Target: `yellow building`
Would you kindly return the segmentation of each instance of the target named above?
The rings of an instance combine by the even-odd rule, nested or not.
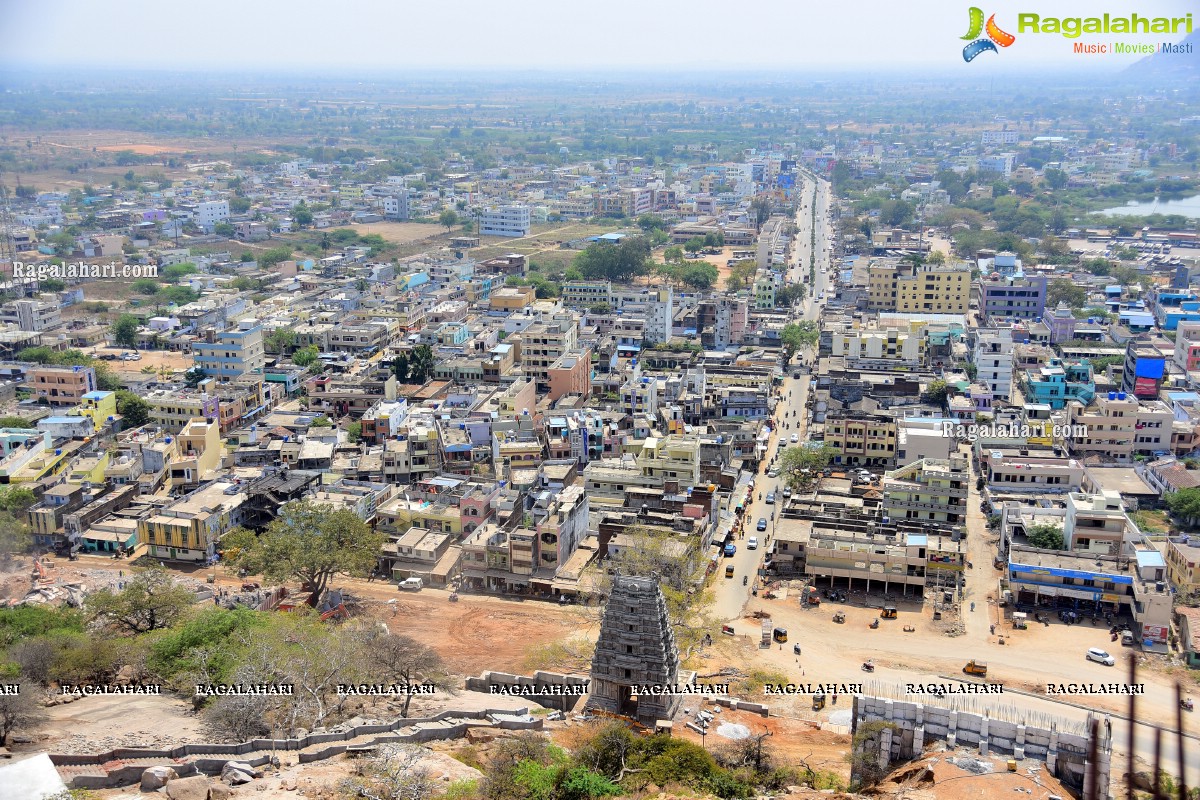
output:
[[[168,465],[172,488],[190,484],[198,484],[205,474],[214,471],[220,466],[222,453],[219,425],[201,418],[191,420],[185,425],[178,437],[178,451],[170,460]]]
[[[246,497],[245,493],[237,490],[237,484],[225,481],[215,481],[175,502],[153,515],[138,521],[138,541],[147,544],[150,557],[190,561],[202,561],[215,553],[216,544],[223,535],[242,523],[243,515],[242,506]]]
[[[105,472],[110,462],[110,455],[106,450],[97,455],[86,456],[76,459],[69,472],[68,483],[79,484],[86,482],[94,484],[103,484],[105,480]]]
[[[75,411],[79,415],[89,417],[92,421],[94,430],[99,431],[109,426],[111,421],[117,416],[117,398],[115,392],[107,391],[92,391],[84,395]]]
[[[903,313],[919,313],[964,314],[969,308],[970,281],[971,271],[967,263],[941,266],[927,265],[916,266],[888,259],[874,263],[869,268],[868,291],[868,309],[874,311],[891,311]]]
[[[1200,590],[1200,546],[1194,545],[1180,541],[1168,541],[1166,559],[1168,576],[1172,584],[1179,593],[1186,595]]]
[[[825,423],[824,444],[836,450],[834,463],[844,465],[889,465],[896,455],[897,435],[897,426],[895,418],[879,415],[856,414],[852,416],[831,416]]]

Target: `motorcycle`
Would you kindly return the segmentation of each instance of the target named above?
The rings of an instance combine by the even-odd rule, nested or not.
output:
[[[872,629],[877,629],[879,626],[879,621],[880,620],[877,619],[873,620],[869,627]]]
[[[743,576],[743,586],[744,586],[748,584],[748,576]]]
[[[863,663],[861,667],[864,672],[873,673],[875,668],[874,664],[870,661],[868,661]]]
[[[459,602],[459,596],[456,592],[449,595],[449,602]]]
[[[1186,698],[1180,701],[1180,706],[1182,709],[1190,712],[1194,710],[1194,704],[1192,698]]]

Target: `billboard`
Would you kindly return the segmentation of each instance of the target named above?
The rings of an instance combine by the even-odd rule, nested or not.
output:
[[[1135,377],[1140,378],[1150,378],[1158,380],[1163,377],[1165,370],[1165,360],[1160,358],[1151,358],[1139,357],[1136,362],[1135,369]]]
[[[1134,389],[1135,397],[1152,399],[1158,397],[1158,380],[1154,378],[1142,377],[1138,377],[1135,382]]]

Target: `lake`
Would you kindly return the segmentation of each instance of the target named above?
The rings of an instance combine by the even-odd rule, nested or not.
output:
[[[1110,215],[1119,215],[1142,216],[1156,213],[1165,215],[1172,214],[1182,215],[1193,219],[1200,218],[1200,194],[1177,200],[1143,202],[1109,208],[1098,213]]]

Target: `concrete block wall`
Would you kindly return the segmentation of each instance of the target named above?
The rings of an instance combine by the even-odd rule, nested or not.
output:
[[[911,760],[920,756],[925,746],[933,741],[945,741],[949,747],[970,747],[985,755],[1011,756],[1020,759],[1033,759],[1046,763],[1050,772],[1069,786],[1081,788],[1088,771],[1087,759],[1090,748],[1089,737],[1072,732],[1030,725],[1024,722],[993,718],[983,713],[884,697],[857,695],[854,701],[853,730],[863,723],[881,721],[895,725],[898,730],[886,732],[882,738],[880,758],[885,759],[885,752],[893,762]],[[1100,725],[1102,740],[1098,749],[1100,781],[1098,797],[1108,797],[1111,758],[1111,742],[1106,733],[1108,725]]]

